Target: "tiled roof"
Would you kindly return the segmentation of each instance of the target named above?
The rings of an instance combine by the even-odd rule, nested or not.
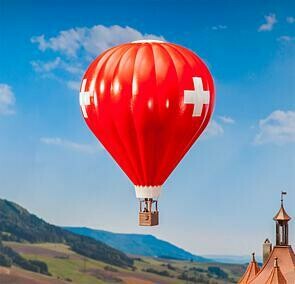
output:
[[[293,250],[291,246],[275,246],[270,255],[268,259],[254,279],[247,283],[252,284],[266,284],[269,279],[271,274],[273,273],[275,260],[278,259],[280,270],[281,273],[287,282],[285,283],[295,283],[295,256]],[[272,283],[280,283],[278,282],[269,282]]]
[[[246,284],[253,280],[258,273],[260,269],[255,259],[255,255],[253,252],[252,257],[252,259],[248,266],[246,271],[242,278],[240,279],[239,284]]]
[[[287,282],[280,269],[278,264],[278,260],[276,257],[275,260],[274,266],[266,283],[267,284],[287,284]]]
[[[280,209],[273,219],[276,221],[287,221],[291,220],[291,218],[287,213],[284,208],[283,205],[282,205]]]

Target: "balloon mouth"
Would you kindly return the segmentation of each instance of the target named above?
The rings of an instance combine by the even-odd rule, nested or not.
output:
[[[149,198],[156,199],[159,197],[162,189],[162,186],[147,186],[135,185],[135,188],[136,198],[143,199]]]
[[[144,40],[139,40],[133,41],[130,43],[163,43],[165,42],[161,40],[147,39],[142,39]]]

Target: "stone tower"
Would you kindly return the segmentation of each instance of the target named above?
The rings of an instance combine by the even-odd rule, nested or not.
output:
[[[272,250],[272,244],[269,240],[268,237],[263,244],[263,263],[265,263],[267,259],[268,259],[270,254]]]

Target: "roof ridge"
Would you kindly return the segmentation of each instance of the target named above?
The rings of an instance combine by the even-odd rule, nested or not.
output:
[[[270,274],[266,283],[267,284],[287,284],[287,282],[283,274],[282,273],[278,264],[278,257],[276,257],[274,261],[274,266]]]
[[[252,258],[248,265],[248,266],[244,274],[241,279],[240,279],[238,283],[241,284],[247,284],[254,279],[255,279],[256,275],[258,274],[260,269],[258,264],[255,259],[255,253],[252,253]]]

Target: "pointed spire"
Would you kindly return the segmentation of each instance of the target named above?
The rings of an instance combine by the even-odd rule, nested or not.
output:
[[[287,213],[284,208],[284,201],[283,196],[287,194],[287,192],[283,191],[281,193],[281,206],[278,212],[273,219],[276,221],[285,221],[287,222],[291,220],[291,218]]]
[[[252,258],[249,264],[245,273],[238,283],[241,284],[247,284],[255,278],[258,273],[260,269],[257,262],[256,263],[255,254],[253,251],[252,256]]]
[[[274,266],[266,283],[267,284],[287,284],[287,282],[280,269],[278,263],[278,258],[276,257],[274,261]]]

